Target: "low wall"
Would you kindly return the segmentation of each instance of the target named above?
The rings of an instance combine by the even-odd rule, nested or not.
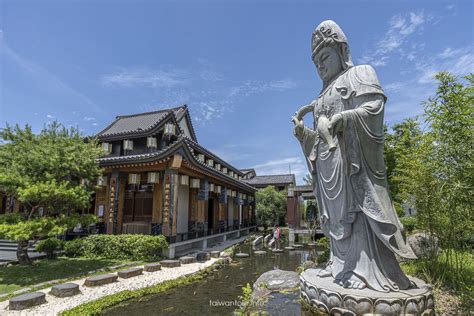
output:
[[[177,253],[190,252],[194,250],[200,249],[204,250],[209,247],[221,242],[225,242],[226,240],[235,239],[250,234],[250,231],[255,231],[256,226],[251,226],[232,231],[206,236],[198,238],[175,243],[169,244],[169,248],[164,251],[165,256],[171,259],[175,258]]]

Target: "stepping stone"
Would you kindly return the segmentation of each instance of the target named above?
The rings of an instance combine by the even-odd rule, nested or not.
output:
[[[307,245],[310,247],[314,247],[318,244],[314,243],[308,243]]]
[[[304,246],[300,244],[293,244],[293,247],[296,248],[301,248]]]
[[[32,292],[34,293],[29,293],[18,296],[11,299],[10,298],[9,305],[9,309],[12,310],[21,310],[46,303],[45,294],[46,293],[38,292]]]
[[[118,276],[125,279],[133,277],[140,275],[142,275],[143,269],[141,268],[130,268],[132,269],[121,270],[123,271],[118,271]]]
[[[273,249],[272,252],[277,253],[281,253],[285,251],[282,249]]]
[[[149,263],[144,265],[144,271],[149,272],[154,272],[160,270],[161,270],[161,264],[159,263]]]
[[[262,255],[266,254],[266,251],[264,251],[258,250],[260,251],[255,251],[254,254],[258,255]]]
[[[79,286],[78,284],[72,283],[66,283],[62,284],[54,285],[49,293],[50,294],[57,297],[67,297],[76,295],[80,293]]]
[[[286,250],[295,250],[295,248],[290,246],[288,246],[283,248]]]
[[[249,257],[249,254],[245,253],[237,253],[234,255],[238,258],[245,258]]]
[[[184,257],[180,257],[180,260],[181,264],[186,264],[195,263],[196,261],[196,257],[190,256],[182,256]]]
[[[211,254],[210,254],[212,258],[219,258],[220,254],[220,251],[211,251]]]
[[[199,252],[196,256],[196,261],[199,262],[204,262],[208,260],[210,260],[210,254],[205,252]]]
[[[104,275],[99,275],[88,278],[85,280],[84,285],[85,286],[91,287],[103,285],[111,283],[116,282],[118,278],[118,275],[114,274],[102,274]]]
[[[181,266],[181,264],[179,260],[164,260],[160,262],[160,263],[162,267],[170,268],[177,267]]]

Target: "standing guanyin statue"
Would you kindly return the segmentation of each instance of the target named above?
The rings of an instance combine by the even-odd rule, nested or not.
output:
[[[333,278],[340,286],[350,289],[370,289],[381,292],[389,292],[409,289],[413,285],[400,268],[396,256],[412,259],[417,258],[402,236],[402,228],[389,195],[383,152],[384,144],[384,109],[386,97],[379,83],[375,70],[369,65],[354,66],[352,61],[347,39],[340,27],[334,21],[323,21],[312,34],[312,59],[323,82],[323,88],[317,99],[300,109],[292,119],[295,124],[294,133],[301,144],[312,176],[314,193],[317,200],[321,227],[324,233],[330,240],[330,259],[325,269],[318,270],[318,277]],[[302,119],[305,114],[311,112],[314,116],[314,128],[305,127]]]

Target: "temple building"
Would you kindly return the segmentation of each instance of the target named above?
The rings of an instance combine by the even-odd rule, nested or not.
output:
[[[96,191],[95,204],[95,213],[102,221],[105,232],[113,234],[127,233],[164,234],[171,244],[187,244],[192,240],[208,241],[208,236],[223,236],[224,241],[229,232],[238,232],[255,226],[255,188],[244,181],[244,173],[206,149],[198,143],[187,105],[151,112],[116,117],[114,121],[96,135],[105,154],[99,159],[100,166],[105,170],[99,182],[100,188]]]
[[[258,189],[264,188],[270,186],[274,186],[278,191],[286,190],[296,185],[295,175],[290,173],[291,174],[271,175],[257,175],[255,169],[240,169],[244,174],[244,181],[250,185]]]

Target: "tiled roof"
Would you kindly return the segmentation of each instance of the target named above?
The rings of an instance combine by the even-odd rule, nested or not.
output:
[[[239,180],[232,177],[217,170],[198,160],[192,153],[191,149],[195,148],[197,144],[201,150],[203,148],[193,141],[188,138],[184,136],[180,136],[177,140],[165,148],[161,150],[151,153],[133,155],[110,157],[104,157],[99,159],[99,163],[104,166],[105,165],[114,165],[118,163],[126,163],[141,162],[154,161],[157,159],[161,159],[169,155],[171,151],[175,150],[181,145],[186,146],[191,154],[194,163],[206,169],[215,174],[225,178],[230,181],[235,183],[250,190],[256,190],[251,185],[244,181]]]
[[[265,185],[286,184],[295,184],[295,178],[294,174],[286,174],[284,175],[270,175],[256,176],[246,181],[248,183],[251,185]]]
[[[103,130],[96,135],[99,137],[115,136],[119,135],[142,133],[150,130],[157,126],[162,120],[173,112],[177,118],[182,116],[186,111],[186,105],[179,107],[150,112],[135,114],[133,115],[117,116],[115,121],[113,122]]]
[[[244,175],[253,171],[255,174],[255,169],[251,168],[247,168],[249,169],[240,169],[240,170]]]

